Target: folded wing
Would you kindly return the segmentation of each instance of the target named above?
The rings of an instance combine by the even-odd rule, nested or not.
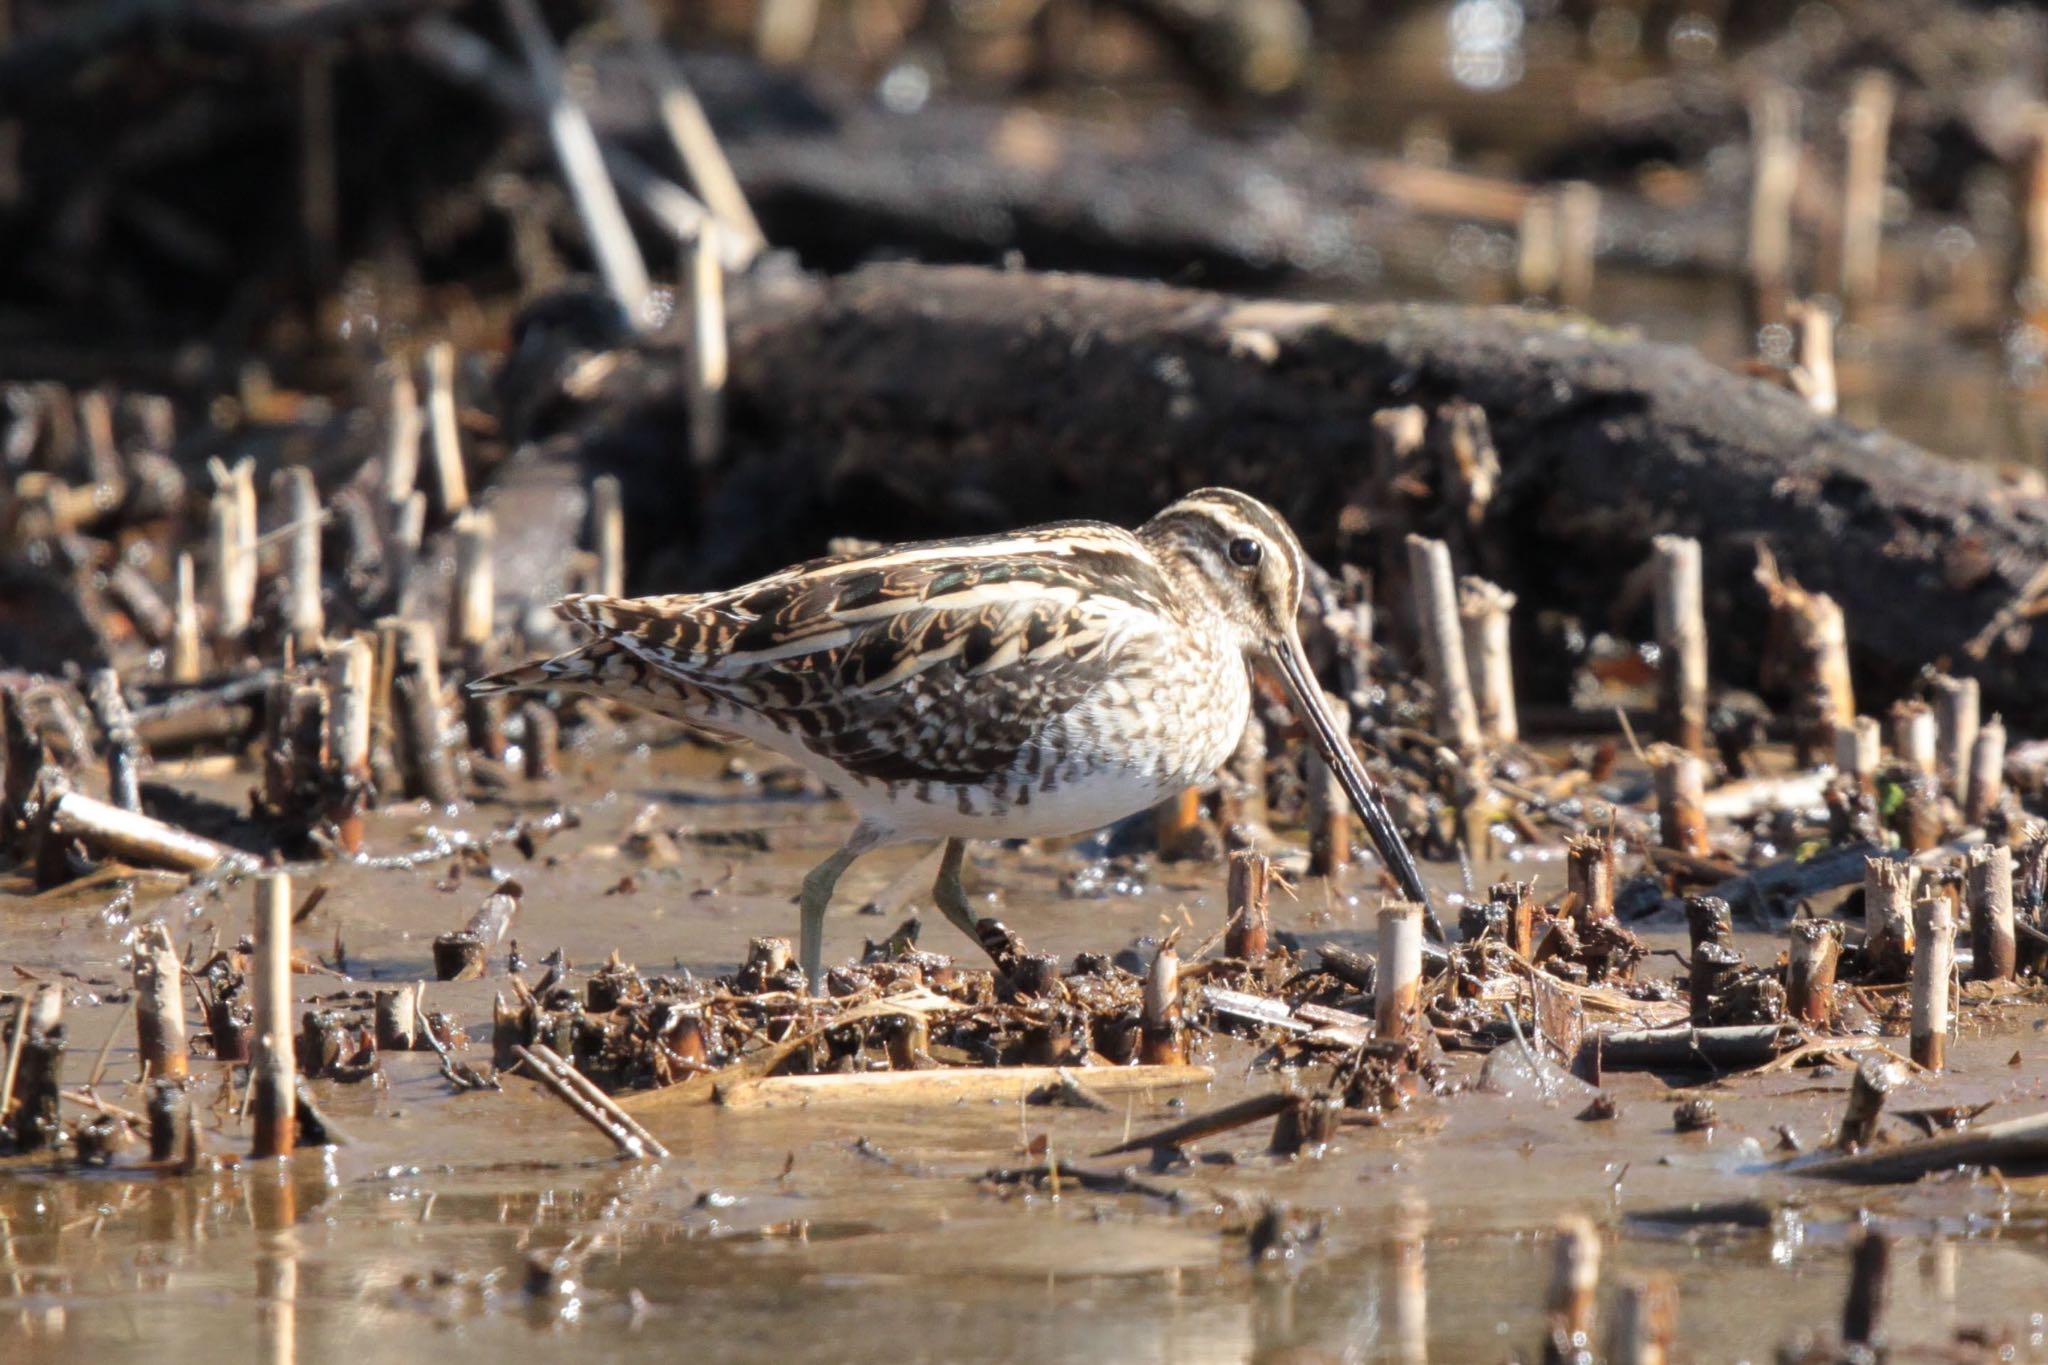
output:
[[[1044,554],[946,557],[910,550],[804,567],[722,595],[629,600],[582,596],[565,600],[559,610],[688,688],[757,717],[859,780],[969,784],[1032,764],[1042,732],[1121,669],[1128,650],[1146,648],[1156,618],[1145,608],[1164,588],[1149,560],[1102,535],[1076,554],[1070,541]],[[1129,553],[1128,572],[1104,574],[1103,553]]]

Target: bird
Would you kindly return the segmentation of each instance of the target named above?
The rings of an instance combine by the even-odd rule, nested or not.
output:
[[[944,840],[932,898],[948,920],[979,943],[960,875],[967,840],[1080,834],[1144,810],[1212,775],[1235,749],[1251,716],[1253,666],[1269,666],[1366,827],[1384,866],[1442,939],[1427,886],[1376,786],[1331,715],[1299,637],[1297,618],[1309,561],[1283,516],[1262,501],[1235,490],[1208,487],[1179,498],[1134,530],[1098,521],[1063,521],[1008,533],[910,543],[810,560],[727,591],[628,599],[587,593],[563,598],[555,611],[593,637],[568,652],[475,680],[472,693],[561,689],[628,703],[707,731],[748,739],[813,772],[859,815],[850,837],[806,875],[801,886],[799,960],[813,990],[822,990],[822,924],[836,884],[855,859],[885,845]]]

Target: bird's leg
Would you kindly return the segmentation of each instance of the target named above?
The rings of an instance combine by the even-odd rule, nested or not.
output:
[[[837,883],[847,868],[860,856],[874,846],[877,841],[864,827],[856,830],[848,842],[815,866],[804,878],[800,898],[800,962],[813,994],[823,992],[822,948],[823,918]]]
[[[966,841],[960,838],[948,838],[945,843],[933,891],[934,900],[938,908],[950,922],[977,944],[981,944],[975,917],[970,909],[961,876]]]

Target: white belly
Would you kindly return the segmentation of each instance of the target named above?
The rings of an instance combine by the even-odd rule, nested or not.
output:
[[[866,819],[904,840],[951,836],[971,838],[1040,837],[1080,833],[1101,827],[1151,807],[1208,774],[1186,780],[1166,780],[1149,770],[1121,765],[1105,765],[1047,792],[1032,785],[1015,789],[1022,800],[998,798],[991,790],[936,784],[927,790],[911,787],[872,790],[848,789],[846,795]]]
[[[1041,758],[1025,753],[1004,781],[977,788],[938,783],[894,786],[837,782],[836,786],[869,823],[884,829],[895,839],[1042,837],[1080,833],[1099,828],[1146,809],[1213,775],[1237,746],[1250,712],[1249,680],[1241,660],[1225,659],[1221,698],[1211,679],[1197,710],[1191,698],[1155,693],[1138,700],[1114,682],[1056,720],[1041,739]]]

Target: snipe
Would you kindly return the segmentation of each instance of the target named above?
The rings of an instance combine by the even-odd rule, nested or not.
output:
[[[840,792],[861,816],[852,836],[803,880],[800,959],[815,988],[821,977],[823,915],[837,880],[857,857],[884,844],[941,838],[946,841],[933,896],[943,914],[972,938],[976,929],[959,877],[965,839],[1068,834],[1098,827],[1149,807],[1212,774],[1235,748],[1250,715],[1250,663],[1271,664],[1408,899],[1430,905],[1427,889],[1374,785],[1327,711],[1296,631],[1305,557],[1287,523],[1266,504],[1233,490],[1206,489],[1178,500],[1134,532],[1095,522],[1064,522],[997,536],[920,543],[809,562],[727,592],[632,599],[572,595],[556,610],[597,637],[572,652],[478,680],[475,691],[560,687],[617,699],[705,728],[745,737],[806,767]]]

